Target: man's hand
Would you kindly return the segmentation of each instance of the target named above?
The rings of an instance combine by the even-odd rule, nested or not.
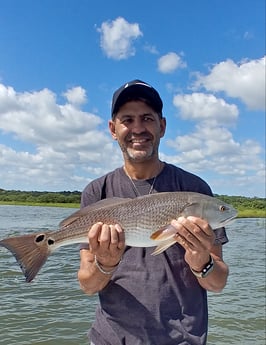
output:
[[[210,258],[210,254],[212,250],[215,240],[215,235],[213,231],[207,222],[200,218],[191,216],[186,218],[180,217],[176,220],[174,220],[170,223],[177,229],[177,233],[175,237],[177,242],[186,250],[185,256],[185,260],[191,268],[192,268],[196,271],[200,272],[203,268],[208,262]]]
[[[184,258],[188,265],[196,272],[201,272],[202,270],[210,260],[210,254],[214,262],[214,268],[208,276],[204,278],[198,278],[198,281],[201,286],[207,290],[220,293],[226,284],[229,271],[227,265],[223,262],[222,245],[220,244],[215,245],[215,234],[207,222],[200,218],[190,216],[186,218],[182,217],[172,221],[171,224],[177,229],[176,240],[185,250],[185,254]]]
[[[125,237],[124,232],[118,224],[112,225],[104,224],[99,222],[93,225],[89,231],[88,235],[88,239],[91,253],[96,255],[97,259],[101,265],[105,267],[109,267],[116,266],[120,261],[125,248]]]
[[[117,266],[121,259],[125,248],[125,237],[123,231],[119,225],[111,225],[100,223],[95,223],[88,231],[89,249],[85,248],[80,250],[80,268],[78,272],[78,279],[81,287],[85,293],[91,295],[103,289],[107,285],[113,274],[107,274],[102,271],[111,272],[113,267]],[[100,265],[101,269],[95,263],[95,256],[96,256],[98,265]]]

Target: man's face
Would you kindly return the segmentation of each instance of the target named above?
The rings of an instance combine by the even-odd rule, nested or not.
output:
[[[125,160],[129,160],[133,162],[142,162],[158,156],[158,150],[160,138],[164,136],[166,124],[164,118],[159,118],[159,116],[152,108],[142,101],[130,101],[121,106],[114,120],[109,122],[109,128],[114,139],[117,140],[123,153]]]

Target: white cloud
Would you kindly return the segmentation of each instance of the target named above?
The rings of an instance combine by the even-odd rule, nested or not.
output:
[[[147,43],[148,44],[145,44],[143,48],[145,50],[143,51],[148,51],[150,53],[156,55],[160,53],[158,51],[156,47],[157,46],[151,45]]]
[[[117,60],[126,59],[131,56],[135,55],[135,49],[133,45],[134,40],[135,40],[143,35],[139,27],[139,24],[135,23],[131,24],[121,17],[119,17],[112,21],[103,22],[101,26],[98,30],[101,34],[100,41],[101,47],[106,55],[108,57]]]
[[[169,140],[168,145],[185,155],[187,155],[187,162],[195,162],[193,156],[190,156],[190,152],[201,152],[200,157],[203,158],[211,157],[212,160],[216,155],[223,156],[233,155],[239,154],[240,144],[234,141],[232,134],[225,128],[220,127],[212,128],[207,127],[204,125],[197,125],[195,131],[189,135],[179,136],[174,140]],[[202,164],[197,161],[196,160],[197,164]]]
[[[229,59],[217,64],[211,69],[208,75],[197,74],[197,80],[194,85],[196,89],[202,86],[207,90],[216,92],[221,91],[230,97],[238,98],[250,108],[250,109],[261,110],[265,109],[265,56],[260,59],[247,61],[243,61],[238,64]]]
[[[71,103],[75,105],[81,105],[87,102],[87,99],[86,92],[82,87],[78,86],[79,87],[73,87],[73,88],[68,90],[64,93],[63,94],[69,103]]]
[[[260,187],[258,188],[250,188],[250,184],[253,176],[256,181],[258,186],[264,186],[265,180],[265,166],[260,156],[262,149],[256,141],[248,139],[241,143],[237,141],[233,138],[232,133],[225,128],[220,127],[214,128],[209,128],[204,125],[198,124],[192,133],[182,136],[178,136],[173,140],[168,140],[166,144],[177,152],[171,156],[161,155],[163,159],[165,159],[192,172],[200,174],[205,173],[212,172],[213,177],[213,181],[208,181],[214,189],[215,193],[224,193],[225,187],[220,183],[226,179],[221,177],[226,175],[227,183],[227,188],[231,184],[232,191],[231,195],[238,193],[246,195],[243,191],[245,185],[248,190],[254,191],[256,189],[260,195]],[[241,177],[242,179],[242,191],[237,181]]]
[[[235,124],[239,113],[236,105],[226,103],[222,98],[217,98],[213,95],[200,93],[195,93],[191,94],[181,95],[179,94],[174,96],[173,100],[173,104],[179,109],[180,115],[183,119],[193,120],[200,121],[206,121],[208,126],[225,125]]]
[[[157,64],[158,62],[158,70],[162,73],[171,73],[173,72],[177,69],[186,67],[186,63],[182,60],[181,56],[180,56],[173,52],[169,52],[169,53],[159,58]]]
[[[49,144],[49,142],[54,141],[64,146],[66,145],[66,139],[71,139],[74,133],[82,137],[87,136],[87,133],[94,130],[102,121],[98,116],[84,112],[75,106],[75,104],[67,103],[62,105],[56,104],[56,95],[47,89],[33,92],[16,93],[13,89],[1,85],[0,90],[0,99],[4,98],[3,107],[0,104],[0,128],[5,132],[13,133],[17,138],[40,145],[43,144]],[[69,90],[65,93],[71,97],[73,90]],[[9,104],[9,111],[6,110],[6,104]]]
[[[20,189],[61,190],[67,188],[72,189],[82,189],[88,181],[89,177],[95,176],[117,166],[121,160],[121,155],[119,149],[113,146],[113,142],[107,132],[100,129],[102,119],[96,115],[80,110],[75,104],[79,106],[85,94],[82,88],[71,89],[66,91],[67,99],[74,103],[57,104],[56,95],[47,89],[36,92],[17,93],[13,88],[0,85],[0,129],[6,138],[11,136],[14,138],[9,140],[10,145],[4,144],[0,145],[0,181],[5,181],[6,188],[12,188],[19,183]]]
[[[161,154],[162,158],[184,168],[185,169],[201,175],[211,173],[213,179],[206,179],[218,194],[224,193],[225,187],[224,181],[227,177],[226,190],[230,189],[230,182],[232,185],[232,192],[227,194],[239,195],[261,195],[261,189],[265,183],[265,165],[262,158],[263,150],[259,143],[254,140],[248,139],[240,141],[234,139],[233,134],[228,129],[229,126],[236,125],[239,113],[237,106],[228,104],[222,99],[211,95],[200,93],[195,93],[188,95],[175,95],[173,101],[174,105],[179,109],[179,116],[185,120],[194,120],[195,126],[191,133],[184,135],[180,135],[171,140],[167,140],[167,144],[174,152],[172,156]],[[250,188],[251,181],[256,181],[256,187]],[[242,177],[240,186],[239,178]]]
[[[106,128],[102,129],[102,118],[91,113],[82,110],[81,105],[83,98],[78,95],[85,95],[81,87],[65,91],[66,101],[62,104],[58,103],[56,95],[49,89],[32,92],[17,92],[13,88],[0,84],[0,133],[1,137],[0,152],[0,188],[30,190],[81,190],[93,178],[100,176],[122,164],[122,159],[119,147],[114,144]],[[256,141],[247,138],[241,142],[235,139],[230,131],[225,127],[235,124],[238,112],[236,108],[213,96],[198,94],[194,94],[175,99],[176,105],[180,110],[180,114],[185,120],[192,119],[195,123],[195,127],[191,132],[164,141],[163,145],[170,147],[173,151],[172,155],[161,153],[161,158],[204,177],[204,173],[213,172],[218,181],[207,180],[217,193],[219,189],[218,183],[227,179],[236,185],[241,183],[242,193],[246,190],[263,189],[257,186],[263,185],[265,171],[263,161],[259,158],[262,154],[262,149]],[[251,181],[256,181],[254,188],[250,189]],[[170,127],[176,125],[172,120]],[[225,190],[223,185],[220,190]]]

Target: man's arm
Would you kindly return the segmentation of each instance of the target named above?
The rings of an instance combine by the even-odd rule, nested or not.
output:
[[[186,250],[185,255],[185,260],[192,270],[200,273],[210,260],[210,256],[213,260],[213,268],[207,276],[203,278],[196,277],[200,285],[207,290],[214,292],[220,292],[225,287],[229,271],[228,267],[223,260],[222,251],[222,245],[215,245],[215,235],[213,231],[205,220],[195,217],[181,217],[177,220],[173,220],[171,224],[177,229],[176,241]]]
[[[87,294],[91,295],[103,289],[108,283],[112,276],[112,274],[119,263],[123,254],[125,247],[125,242],[124,233],[118,225],[110,225],[99,223],[95,223],[88,232],[88,238],[90,249],[80,249],[80,268],[78,272],[78,279],[82,290]]]

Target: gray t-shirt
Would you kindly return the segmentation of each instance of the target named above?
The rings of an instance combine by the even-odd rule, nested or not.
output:
[[[201,345],[206,344],[208,320],[207,295],[206,290],[202,288],[184,260],[184,249],[177,243],[156,257],[151,255],[154,248],[145,248],[127,247],[123,256],[122,260],[107,286],[99,294],[100,304],[96,311],[96,317],[89,334],[90,340],[96,345]],[[100,200],[109,197],[119,197],[132,198],[136,197],[136,193],[130,180],[121,167],[92,182],[82,192],[81,208]],[[157,176],[152,192],[192,191],[212,195],[211,189],[203,180],[196,176],[172,165],[165,163],[164,170]],[[134,180],[139,193],[144,195],[149,193],[153,180]],[[228,241],[224,228],[216,229],[216,242],[222,244]]]

